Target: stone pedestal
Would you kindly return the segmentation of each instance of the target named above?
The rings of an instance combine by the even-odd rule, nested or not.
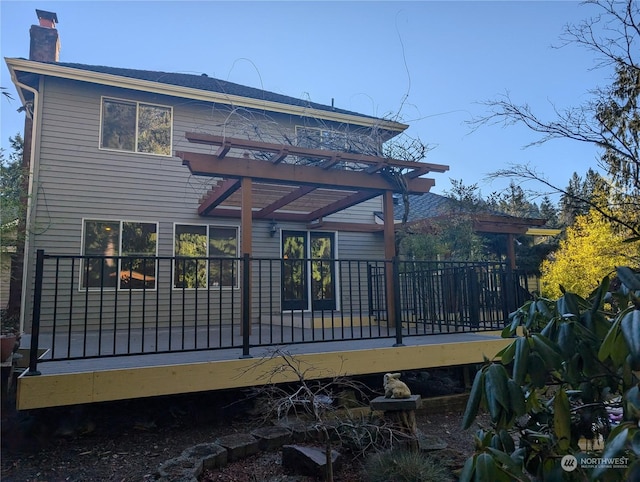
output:
[[[418,437],[415,412],[421,405],[421,395],[411,395],[409,398],[401,399],[388,398],[380,396],[370,401],[370,408],[375,411],[383,411],[385,419],[399,426],[402,432],[412,437]]]

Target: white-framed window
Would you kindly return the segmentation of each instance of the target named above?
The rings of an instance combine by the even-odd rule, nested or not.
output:
[[[172,107],[134,101],[103,97],[101,104],[101,117],[100,148],[105,149],[170,156],[172,141]]]
[[[158,223],[133,221],[84,219],[83,224],[82,253],[85,257],[81,266],[80,289],[156,289],[157,261],[153,258],[157,257]]]
[[[337,151],[370,155],[377,155],[379,150],[376,148],[376,144],[372,138],[364,134],[352,131],[345,132],[331,129],[300,126],[295,126],[295,132],[296,146],[313,149]],[[357,170],[367,166],[352,162],[342,162],[334,168]],[[314,164],[320,160],[316,158],[302,158],[298,157],[297,163],[308,164]]]
[[[346,133],[333,130],[311,127],[295,126],[296,138],[296,146],[315,149],[330,150],[344,151],[349,149],[349,145]]]
[[[189,224],[174,224],[174,254],[176,258],[174,262],[174,288],[200,288],[211,287],[238,288],[238,228],[230,226],[197,225]]]

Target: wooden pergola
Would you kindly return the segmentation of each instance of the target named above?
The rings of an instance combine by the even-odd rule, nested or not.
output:
[[[543,219],[527,218],[520,218],[512,216],[503,216],[483,213],[475,215],[473,222],[474,231],[479,232],[499,234],[507,234],[507,257],[511,269],[516,269],[515,240],[515,236],[526,234],[530,227],[535,226],[543,226],[547,221]]]
[[[253,219],[305,222],[308,229],[318,228],[351,231],[380,231],[380,224],[326,222],[324,217],[378,196],[383,196],[384,223],[383,227],[385,259],[392,259],[395,255],[395,232],[393,212],[393,194],[400,191],[418,195],[429,191],[436,181],[421,176],[430,172],[444,172],[449,169],[446,165],[400,160],[354,153],[316,149],[191,132],[185,135],[189,143],[202,144],[216,149],[209,154],[181,151],[175,152],[194,175],[214,177],[218,180],[201,202],[198,210],[201,215],[208,216],[241,218],[241,254],[252,255]],[[393,287],[392,270],[388,270],[387,293],[390,313],[394,313],[392,291]]]
[[[516,269],[515,236],[520,235],[529,234],[532,227],[540,227],[546,225],[546,220],[535,218],[523,218],[512,216],[480,212],[472,214],[473,231],[481,233],[502,234],[507,234],[507,258],[511,269]],[[411,221],[408,225],[414,225],[418,224],[429,225],[429,223],[438,220],[445,220],[454,214],[446,214],[423,219]],[[466,216],[470,213],[464,213]]]
[[[307,148],[198,133],[186,133],[188,142],[211,146],[217,149],[211,154],[180,151],[176,153],[193,174],[218,178],[216,184],[201,201],[198,211],[204,216],[241,218],[242,253],[251,254],[252,221],[260,219],[279,221],[305,222],[309,229],[319,228],[352,231],[384,231],[385,255],[390,260],[395,254],[393,211],[393,193],[407,191],[413,195],[428,192],[435,183],[433,179],[420,177],[428,172],[447,172],[448,166],[437,164],[400,160],[354,153]],[[378,196],[384,196],[383,210],[386,215],[383,227],[374,223],[346,223],[326,222],[324,217]]]

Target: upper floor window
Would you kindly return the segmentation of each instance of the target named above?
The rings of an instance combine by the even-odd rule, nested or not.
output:
[[[376,155],[377,150],[377,144],[374,138],[361,132],[351,131],[339,131],[331,129],[327,129],[311,127],[295,126],[296,138],[296,144],[301,147],[349,152],[353,152]]]
[[[164,155],[171,155],[172,113],[172,107],[156,105],[139,102],[107,98],[102,98],[102,119],[100,148]]]
[[[345,133],[326,129],[296,126],[296,142],[298,146],[307,148],[329,150],[345,151],[350,147]]]
[[[174,276],[174,288],[237,287],[238,276],[238,264],[236,259],[238,251],[238,229],[233,227],[176,224],[174,234],[175,265]]]
[[[83,255],[88,256],[84,259],[81,276],[81,288],[155,289],[156,284],[156,262],[154,258],[157,253],[157,223],[103,220],[85,220],[83,227]]]
[[[295,130],[296,134],[296,142],[297,146],[314,149],[337,151],[370,155],[379,155],[379,150],[373,138],[363,134],[351,131],[347,132],[311,127],[296,126]],[[358,169],[363,167],[353,162],[342,162],[336,167],[346,169]],[[297,163],[312,164],[318,161],[318,159],[310,158],[298,158]]]

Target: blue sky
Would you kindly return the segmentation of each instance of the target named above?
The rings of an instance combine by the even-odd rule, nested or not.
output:
[[[57,12],[61,42],[61,61],[208,75],[246,85],[326,104],[370,115],[395,117],[411,125],[407,133],[434,147],[425,161],[450,165],[450,172],[434,175],[438,194],[450,188],[449,178],[478,184],[485,196],[508,185],[508,180],[487,182],[484,175],[513,163],[530,163],[563,188],[575,170],[580,175],[597,165],[597,149],[566,140],[552,141],[540,147],[522,148],[539,137],[522,127],[485,127],[473,132],[466,121],[487,112],[481,102],[508,92],[514,101],[529,104],[541,117],[553,119],[553,110],[583,104],[589,97],[589,89],[608,84],[609,71],[595,70],[595,54],[575,46],[556,49],[564,24],[575,24],[599,12],[594,7],[566,1],[499,1],[321,2],[125,1],[1,1],[0,5],[1,57],[28,57],[30,25],[37,23],[35,9]],[[22,114],[17,114],[18,96],[12,103],[0,98],[2,147],[8,148],[8,137],[22,130]],[[1,63],[0,85],[13,89],[5,62]],[[524,188],[542,188],[529,183]]]

